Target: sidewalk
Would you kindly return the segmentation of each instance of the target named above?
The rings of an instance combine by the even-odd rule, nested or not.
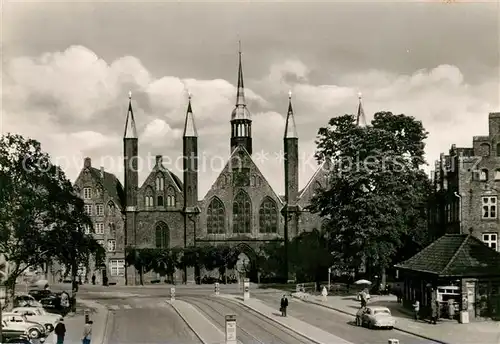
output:
[[[334,343],[337,344],[353,344],[345,340],[321,329],[290,316],[282,317],[275,309],[268,306],[260,300],[253,298],[243,301],[242,297],[233,295],[221,294],[218,296],[235,301],[260,314],[272,321],[276,322],[280,324],[291,331],[303,336],[310,340],[319,344],[321,343],[328,344]]]
[[[416,322],[412,317],[411,313],[396,302],[396,296],[372,296],[372,299],[368,302],[368,306],[373,305],[385,306],[389,308],[396,319],[396,324],[395,329],[430,340],[446,344],[500,344],[500,322],[488,321],[476,322],[472,322],[468,324],[459,324],[458,322],[449,320],[442,320],[436,325],[432,325],[425,321],[420,321]],[[328,296],[327,301],[323,301],[322,297],[301,293],[293,293],[292,297],[300,299],[304,302],[316,304],[354,317],[360,306],[360,302],[356,300],[354,296]]]
[[[225,334],[202,314],[194,307],[188,303],[180,300],[175,300],[173,301],[168,301],[176,312],[190,328],[200,340],[204,344],[219,344],[225,342]]]
[[[92,344],[105,344],[105,336],[108,318],[108,312],[106,308],[101,305],[89,300],[77,300],[77,311],[74,313],[69,313],[64,319],[66,330],[65,344],[81,344],[82,340],[83,328],[85,323],[84,310],[87,309],[90,311],[90,318],[93,322],[92,335]],[[56,343],[56,338],[53,332],[46,339],[45,343],[50,344]]]

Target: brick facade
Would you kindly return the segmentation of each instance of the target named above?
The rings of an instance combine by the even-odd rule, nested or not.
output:
[[[435,189],[435,196],[430,209],[429,227],[434,236],[438,237],[445,233],[455,233],[472,234],[490,246],[498,250],[500,235],[500,221],[498,213],[500,190],[500,113],[489,113],[489,136],[474,136],[471,148],[460,148],[453,144],[448,155],[441,154],[440,159],[435,164],[435,169],[432,173]]]

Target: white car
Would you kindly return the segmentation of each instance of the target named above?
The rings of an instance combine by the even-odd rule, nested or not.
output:
[[[44,325],[46,329],[50,332],[54,329],[55,324],[63,317],[56,314],[47,313],[43,308],[39,307],[17,307],[12,310],[12,313],[20,314],[26,316],[30,320]]]
[[[2,318],[8,326],[8,329],[19,331],[25,331],[29,337],[33,339],[45,337],[47,334],[44,326],[40,323],[28,320],[26,317],[20,314],[10,312],[8,313],[3,313]]]
[[[361,326],[366,326],[369,328],[387,328],[392,329],[395,325],[396,322],[390,311],[387,307],[379,306],[372,306],[370,307],[361,308],[356,315],[356,325]]]

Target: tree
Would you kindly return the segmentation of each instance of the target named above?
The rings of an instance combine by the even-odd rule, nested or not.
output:
[[[297,280],[302,282],[309,281],[315,281],[318,289],[320,282],[324,280],[327,277],[328,269],[332,264],[332,259],[325,236],[316,229],[310,232],[303,232],[292,240],[290,246],[290,263],[292,270],[297,275]]]
[[[258,266],[263,278],[270,279],[279,280],[283,280],[286,284],[287,276],[281,276],[286,259],[284,242],[279,242],[273,241],[264,244],[260,248],[257,254],[257,266]]]
[[[363,127],[355,125],[355,116],[347,115],[330,119],[329,127],[319,128],[316,157],[320,161],[326,161],[328,181],[328,186],[313,197],[309,209],[325,218],[329,245],[342,259],[345,265],[359,265],[365,261],[370,268],[380,269],[383,278],[382,283],[385,283],[385,270],[408,238],[416,238],[417,233],[427,231],[422,217],[429,192],[429,182],[425,174],[419,167],[424,163],[424,143],[427,133],[420,122],[411,117],[384,112],[375,113],[374,119],[370,125]]]
[[[83,202],[76,194],[71,184],[61,169],[50,162],[50,156],[42,151],[40,143],[32,139],[26,139],[19,135],[6,134],[0,139],[0,248],[9,264],[9,273],[5,282],[9,295],[9,302],[13,301],[16,280],[29,267],[41,267],[51,258],[73,268],[73,274],[77,273],[74,265],[85,260],[92,254],[97,255],[101,253],[95,240],[84,234],[84,226],[91,226],[90,218],[83,212]]]
[[[133,266],[139,274],[139,283],[144,286],[144,274],[152,270],[154,263],[155,253],[155,249],[143,248],[145,249],[140,249],[132,247],[127,247],[125,251],[125,261],[127,266]]]
[[[173,282],[175,281],[174,276],[177,267],[179,263],[179,258],[180,250],[175,248],[173,249],[152,249],[151,253],[151,267],[154,272],[159,274],[162,276],[166,276]]]

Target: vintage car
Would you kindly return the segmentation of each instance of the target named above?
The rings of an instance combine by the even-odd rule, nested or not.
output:
[[[28,336],[33,339],[45,337],[47,333],[44,326],[42,324],[32,321],[28,320],[24,315],[9,312],[2,314],[2,319],[6,322],[9,329],[25,332],[27,332]]]
[[[29,296],[30,294],[35,300],[39,301],[44,298],[48,297],[53,294],[50,290],[44,289],[33,289],[28,292]]]
[[[22,295],[19,295],[15,297],[14,302],[14,306],[17,307],[42,307],[42,304],[36,300],[33,296],[26,294]]]
[[[9,326],[9,324],[7,321],[3,320],[1,324],[2,332],[2,336],[4,341],[7,342],[12,339],[18,338],[22,336],[27,334],[27,330],[18,328],[18,327]]]
[[[28,320],[36,322],[44,325],[47,331],[51,332],[54,328],[55,324],[63,317],[57,314],[53,314],[46,312],[44,308],[38,307],[19,307],[14,309],[10,312],[14,313],[19,314],[26,316]]]
[[[379,306],[370,306],[368,307],[362,308],[357,312],[356,317],[356,325],[361,326],[366,326],[369,328],[385,328],[392,329],[395,325],[395,320],[390,311],[387,307]]]

